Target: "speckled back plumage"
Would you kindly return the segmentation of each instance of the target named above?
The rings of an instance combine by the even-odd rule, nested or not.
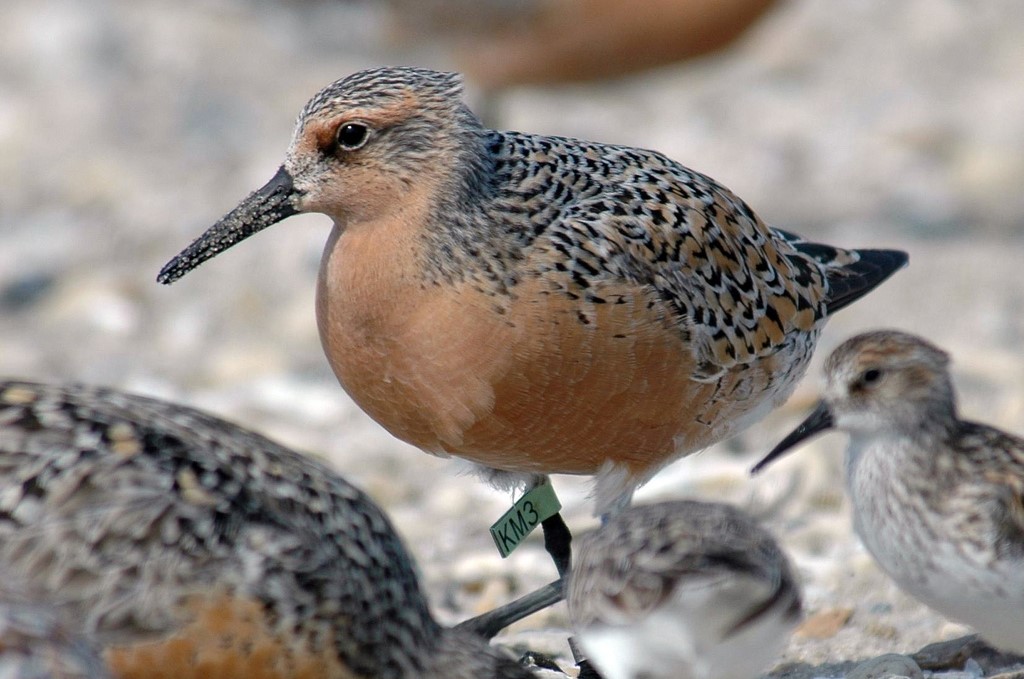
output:
[[[109,676],[95,649],[82,634],[74,632],[53,607],[44,603],[28,601],[15,585],[8,580],[0,588],[0,676],[4,679],[107,679]]]
[[[238,654],[260,669],[251,676],[424,677],[447,633],[431,617],[421,592],[413,562],[385,516],[370,499],[324,465],[252,433],[195,410],[107,389],[4,381],[0,391],[0,565],[83,626],[80,630],[103,645],[114,672],[133,677],[146,662],[154,673],[177,657],[173,639],[195,626],[191,666],[198,676],[234,676],[229,667],[212,656]],[[499,666],[507,662],[480,642],[474,649]],[[158,652],[146,646],[166,642]]]
[[[787,396],[807,365],[826,317],[869,291],[907,261],[903,253],[884,250],[846,250],[812,242],[765,225],[744,201],[710,178],[686,168],[656,152],[563,138],[483,130],[485,179],[473,176],[479,164],[466,164],[464,177],[471,185],[487,187],[468,204],[450,205],[454,191],[441,200],[423,237],[427,242],[422,269],[431,284],[469,284],[489,299],[495,312],[515,323],[508,310],[520,300],[519,290],[535,280],[543,296],[565,299],[573,314],[554,321],[580,325],[584,332],[601,333],[599,310],[606,305],[623,307],[632,324],[616,328],[625,340],[644,327],[662,328],[668,342],[674,342],[693,382],[718,384],[711,398],[721,402],[709,410],[706,436],[681,426],[674,442],[676,455],[696,451],[738,430]]]
[[[531,236],[530,275],[543,277],[553,292],[579,300],[578,322],[588,325],[596,305],[626,303],[607,288],[630,285],[657,315],[650,320],[671,326],[697,355],[697,378],[708,379],[735,365],[778,350],[782,337],[793,330],[811,331],[826,311],[828,266],[836,269],[858,259],[857,254],[835,251],[828,263],[805,256],[787,239],[768,229],[745,203],[719,184],[654,152],[551,137],[506,133],[492,135],[490,148],[507,193],[498,199],[487,220],[512,223],[515,210],[525,208],[528,224],[520,229]]]

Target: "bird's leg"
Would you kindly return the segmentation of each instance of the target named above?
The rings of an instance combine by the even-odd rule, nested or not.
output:
[[[560,579],[503,606],[460,623],[458,627],[463,628],[489,639],[505,627],[533,613],[564,599],[563,579],[570,565],[572,536],[560,513],[561,506],[546,476],[536,475],[527,482],[528,491],[513,507],[514,511],[520,502],[531,503],[528,512],[538,512],[544,534],[545,548],[551,556],[559,573]],[[499,480],[504,481],[501,470],[488,470],[484,470],[492,484]],[[546,492],[535,493],[546,485]],[[503,516],[496,526],[505,521]],[[511,545],[513,550],[518,544]],[[508,552],[502,551],[504,557]]]
[[[496,527],[507,519],[510,513],[519,508],[519,522],[523,522],[523,515],[534,517],[526,531],[515,531],[518,539],[508,548],[498,547],[503,557],[518,546],[522,537],[535,528],[537,524],[532,522],[539,520],[544,536],[545,549],[553,559],[557,571],[560,577],[564,576],[570,566],[572,536],[561,514],[561,505],[551,485],[549,477],[545,475],[513,473],[484,468],[483,472],[487,480],[496,487],[513,487],[521,483],[525,486],[525,492],[521,498],[514,503],[513,508],[492,527],[492,536]]]
[[[602,677],[588,660],[582,659],[577,664],[578,669],[579,667],[578,679],[603,679]]]
[[[549,497],[545,503],[548,506],[538,508],[543,512],[540,516],[546,516],[541,522],[544,538],[545,549],[552,558],[559,576],[564,578],[570,566],[571,558],[571,546],[572,536],[560,512],[561,505],[551,488]],[[538,476],[530,483],[527,495],[533,494],[538,489],[544,486],[550,487],[550,479],[546,476]]]
[[[570,637],[568,641],[571,652],[575,663],[579,670],[578,679],[603,679],[599,673],[585,656],[574,637]]]
[[[579,670],[578,679],[603,679],[600,674],[592,664],[585,656],[579,646],[576,642],[575,637],[570,637],[568,641],[576,665]],[[600,520],[602,528],[606,524],[610,517],[609,513],[604,513],[600,516]]]
[[[568,641],[574,662],[579,670],[578,679],[603,679],[601,675],[587,658],[577,643],[574,637],[570,637]],[[612,515],[611,511],[607,512],[603,512],[600,516],[601,527],[606,525]],[[632,492],[616,505],[627,505],[632,496]],[[555,557],[550,548],[547,550]],[[568,529],[564,528],[567,535]],[[558,562],[556,558],[556,568]],[[547,539],[547,532],[545,536]]]
[[[560,512],[541,522],[544,538],[545,549],[551,556],[560,577],[564,577],[569,569],[571,561],[571,546],[572,536]]]
[[[564,596],[563,580],[559,579],[505,605],[488,612],[464,621],[455,627],[467,630],[489,640],[506,627],[517,621],[563,600]]]

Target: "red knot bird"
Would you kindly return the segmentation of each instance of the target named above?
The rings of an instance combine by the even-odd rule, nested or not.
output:
[[[770,534],[742,511],[725,504],[679,501],[632,507],[580,538],[567,579],[567,600],[576,638],[587,658],[606,679],[752,679],[762,673],[779,655],[801,615],[800,592],[787,559]]]
[[[222,420],[188,408],[106,389],[1,381],[0,390],[0,569],[77,624],[75,631],[96,643],[114,678],[384,679],[432,677],[525,679],[533,674],[468,632],[443,628],[432,617],[422,594],[414,564],[383,512],[369,498],[322,464]]]
[[[867,293],[908,261],[905,253],[891,250],[846,250],[820,244],[766,226],[742,200],[720,184],[653,151],[554,137],[486,129],[462,101],[460,76],[404,66],[361,71],[323,88],[303,108],[283,165],[270,182],[250,195],[164,267],[157,280],[168,284],[245,238],[298,212],[322,212],[334,220],[319,272],[316,311],[323,349],[340,383],[359,406],[395,436],[428,452],[470,459],[496,487],[537,486],[551,473],[596,475],[596,513],[606,516],[628,505],[633,491],[668,463],[737,433],[787,398],[804,371],[826,317]],[[547,545],[561,573],[569,563],[569,533],[559,514],[544,522]]]
[[[1024,653],[1024,440],[983,424],[959,420],[947,353],[918,337],[898,331],[876,331],[855,336],[838,347],[826,361],[823,399],[806,420],[755,467],[756,471],[809,437],[833,427],[850,435],[845,460],[847,489],[852,503],[855,530],[876,561],[905,591],[942,614],[974,627],[986,640],[1005,650]]]

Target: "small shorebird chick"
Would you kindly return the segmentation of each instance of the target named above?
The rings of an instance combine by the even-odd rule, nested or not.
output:
[[[606,679],[750,679],[760,674],[779,655],[801,615],[800,592],[787,559],[770,534],[743,512],[724,504],[682,501],[632,507],[596,530],[581,537],[568,578],[567,599],[576,638],[588,658]]]
[[[1024,653],[1024,440],[991,427],[958,418],[947,353],[918,337],[897,331],[877,331],[854,336],[836,349],[826,362],[823,399],[809,417],[754,468],[755,472],[808,437],[835,427],[850,436],[845,458],[847,490],[851,498],[855,531],[881,567],[907,592],[943,615],[974,627],[986,640],[1005,650]]]
[[[474,635],[441,627],[429,614],[412,560],[382,511],[365,495],[326,466],[243,429],[192,409],[106,389],[0,380],[0,572],[29,588],[34,598],[52,605],[99,649],[113,677],[120,679],[315,679],[478,678],[526,679],[533,675]]]
[[[745,203],[717,182],[652,151],[576,140],[486,129],[462,101],[459,76],[414,68],[380,68],[356,73],[321,90],[303,108],[283,165],[270,180],[161,269],[158,280],[169,284],[215,255],[274,223],[301,212],[323,212],[334,219],[319,273],[316,309],[322,345],[339,382],[359,406],[395,436],[430,453],[468,458],[498,487],[534,486],[553,473],[596,475],[596,514],[608,515],[628,505],[634,490],[670,462],[735,434],[785,400],[804,371],[826,317],[866,294],[907,262],[905,253],[889,250],[845,250],[814,243],[765,225]],[[569,533],[558,513],[543,524],[549,548],[561,573],[569,563]]]

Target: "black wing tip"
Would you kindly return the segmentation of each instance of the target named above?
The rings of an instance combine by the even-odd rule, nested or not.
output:
[[[858,260],[845,266],[834,276],[830,277],[830,292],[827,308],[829,314],[839,311],[873,290],[899,270],[909,264],[909,254],[903,250],[885,249],[857,249]]]
[[[858,262],[851,266],[855,267],[859,264],[864,263],[877,267],[885,271],[889,275],[909,264],[909,255],[906,251],[891,249],[857,249],[856,251],[860,257]]]

